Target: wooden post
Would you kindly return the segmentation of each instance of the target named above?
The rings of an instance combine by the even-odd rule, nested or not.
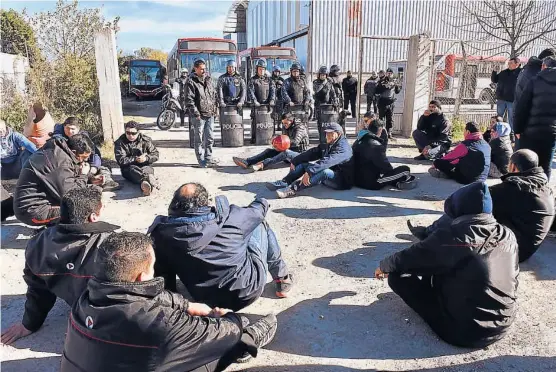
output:
[[[104,137],[104,141],[109,141],[114,142],[123,132],[124,127],[120,86],[119,70],[118,66],[115,33],[113,29],[106,27],[95,33],[94,41],[95,45],[96,68],[99,87],[101,119]]]

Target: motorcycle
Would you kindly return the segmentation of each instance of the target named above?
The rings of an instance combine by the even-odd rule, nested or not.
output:
[[[156,123],[159,129],[164,130],[169,130],[173,126],[176,119],[176,114],[182,111],[181,105],[178,99],[179,95],[178,90],[172,89],[170,85],[166,84],[164,87],[164,91],[165,93],[162,99],[161,111],[158,116]]]

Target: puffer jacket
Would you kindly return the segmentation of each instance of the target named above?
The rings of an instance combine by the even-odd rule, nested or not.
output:
[[[508,227],[515,233],[519,247],[519,262],[525,261],[537,251],[549,231],[554,218],[554,198],[546,176],[542,168],[537,167],[525,172],[517,173],[509,173],[502,177],[502,183],[489,187],[493,202],[493,214],[498,222]]]
[[[190,316],[187,312],[190,303],[183,296],[164,290],[164,281],[161,277],[142,282],[126,283],[107,283],[94,278],[89,281],[87,288],[72,308],[70,313],[61,366],[61,372],[105,372],[109,371],[130,372],[179,372],[197,370],[211,372],[216,371],[214,361],[237,347],[252,352],[242,344],[242,322],[238,315],[230,313],[221,318],[214,318]]]
[[[294,121],[290,127],[288,128],[283,127],[282,132],[289,137],[290,141],[290,150],[300,153],[306,151],[309,145],[309,137],[307,127]]]
[[[321,144],[306,151],[293,158],[291,162],[294,166],[305,163],[314,162],[305,170],[311,176],[326,169],[330,169],[338,174],[338,184],[340,189],[352,189],[354,181],[354,169],[353,152],[346,137],[342,134],[333,144]]]
[[[14,211],[17,219],[27,224],[44,224],[48,221],[35,221],[33,216],[48,214],[52,206],[60,206],[62,195],[75,188],[83,188],[87,186],[87,176],[81,174],[80,164],[73,151],[69,148],[65,139],[56,137],[47,141],[40,151],[38,151],[31,156],[22,169],[14,194]]]
[[[363,129],[359,134],[352,146],[354,163],[354,182],[355,186],[371,190],[380,188],[376,180],[383,174],[392,170],[393,168],[386,155],[386,146],[383,139],[375,134]]]
[[[261,262],[256,256],[249,254],[248,245],[251,234],[264,220],[269,207],[268,202],[264,199],[255,200],[249,206],[244,208],[229,204],[225,197],[218,196],[214,208],[204,207],[180,217],[158,216],[148,230],[153,239],[156,256],[155,270],[159,276],[162,272],[170,282],[177,275],[195,300],[215,306],[237,310],[244,308],[260,296],[266,283],[266,274],[265,263]],[[169,282],[169,289],[174,284]]]
[[[446,151],[450,148],[452,142],[451,138],[452,134],[451,122],[445,117],[444,113],[440,112],[441,113],[432,113],[427,116],[423,115],[418,119],[417,130],[423,131],[431,141],[430,146],[433,148],[442,145]]]
[[[43,231],[28,242],[25,252],[25,260],[24,279],[28,286],[26,296],[25,308],[22,322],[26,329],[36,331],[42,326],[57,297],[62,299],[71,307],[83,292],[96,269],[95,265],[97,249],[106,238],[120,227],[104,222],[95,222],[82,224],[70,224],[60,223]]]
[[[490,140],[489,144],[491,148],[491,162],[496,165],[500,173],[504,174],[508,173],[509,162],[513,152],[510,136],[506,135],[504,136],[498,137]]]
[[[232,74],[225,73],[218,78],[216,93],[217,91],[217,98],[220,105],[243,105],[245,102],[247,92],[246,85],[244,80],[239,73],[236,72]]]
[[[374,78],[370,78],[365,82],[364,89],[364,94],[368,96],[374,97],[376,88],[378,83],[378,78],[372,79]]]
[[[521,68],[517,68],[513,70],[505,69],[500,72],[493,71],[491,75],[491,81],[497,84],[496,89],[496,99],[501,100],[512,102],[514,101],[514,94],[518,77],[522,69]]]
[[[207,75],[200,77],[195,74],[191,74],[186,84],[186,92],[185,105],[189,114],[193,116],[200,116],[208,118],[216,115],[216,94],[211,77]]]
[[[521,97],[522,92],[524,91],[528,84],[541,70],[542,65],[542,61],[536,57],[530,57],[527,63],[521,71],[519,75],[515,86],[514,99],[514,111],[516,103]]]
[[[446,331],[443,337],[447,342],[464,347],[483,347],[503,337],[515,318],[519,269],[518,260],[518,246],[512,230],[497,222],[490,213],[476,213],[490,209],[491,204],[487,186],[482,183],[476,183],[459,189],[445,201],[445,211],[453,220],[450,225],[436,230],[424,240],[386,258],[380,262],[380,269],[386,273],[396,273],[432,277],[432,284],[435,295],[435,301],[453,322],[453,329]],[[480,193],[480,195],[470,195],[470,193]]]
[[[531,137],[536,138],[556,137],[556,106],[554,99],[556,95],[556,68],[548,68],[538,73],[537,76],[530,81],[517,102],[514,108],[514,132],[517,134],[524,134]]]
[[[159,153],[151,138],[141,133],[139,133],[136,140],[132,142],[128,140],[124,132],[116,141],[114,148],[116,161],[121,168],[125,168],[132,165],[141,166],[146,166],[155,163],[159,158]],[[143,163],[136,163],[135,158],[142,155],[147,155],[147,161]]]
[[[457,164],[460,171],[466,178],[472,182],[479,181],[484,181],[487,179],[490,168],[491,156],[491,149],[488,143],[482,138],[482,134],[478,132],[476,133],[471,133],[459,144],[451,151],[446,154],[442,159],[450,161],[450,163],[455,165]]]

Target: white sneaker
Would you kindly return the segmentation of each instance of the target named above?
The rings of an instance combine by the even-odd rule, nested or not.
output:
[[[290,186],[289,186],[276,190],[276,192],[279,198],[286,198],[291,197],[296,195],[296,191]]]

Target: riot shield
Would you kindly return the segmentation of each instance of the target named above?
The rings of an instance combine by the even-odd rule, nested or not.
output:
[[[223,147],[239,147],[243,146],[244,140],[244,134],[243,119],[235,105],[228,105],[225,107],[220,108],[220,120],[222,144]]]
[[[318,119],[317,124],[319,136],[319,142],[323,144],[326,143],[326,136],[324,131],[326,127],[327,127],[329,123],[339,123],[339,114],[336,110],[334,106],[330,104],[321,104],[318,108]]]
[[[254,111],[254,119],[255,141],[255,145],[268,145],[271,141],[274,134],[274,124],[271,115],[272,112],[269,105],[260,105],[262,106],[252,108]]]

